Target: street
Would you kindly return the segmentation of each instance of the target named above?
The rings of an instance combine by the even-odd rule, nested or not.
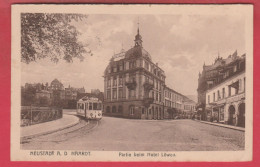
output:
[[[231,151],[244,149],[244,143],[245,137],[243,132],[231,129],[205,124],[197,121],[191,120],[138,120],[108,117],[104,117],[99,121],[92,121],[87,125],[84,124],[85,120],[81,120],[80,126],[79,128],[69,129],[54,133],[34,138],[22,143],[21,146],[22,149],[40,149],[49,150],[47,149],[56,150],[56,149],[63,150],[86,150],[95,151],[93,150],[102,151],[102,150],[109,151],[220,151],[227,150]]]

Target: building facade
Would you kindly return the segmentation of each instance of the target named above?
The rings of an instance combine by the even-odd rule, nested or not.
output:
[[[165,87],[164,90],[164,108],[165,118],[173,119],[177,117],[178,116],[183,113],[184,109],[184,96],[181,94],[168,87]]]
[[[206,120],[218,122],[227,124],[232,125],[244,127],[245,125],[245,86],[246,82],[245,71],[245,54],[239,57],[236,52],[234,54],[229,56],[227,59],[217,58],[214,65],[220,64],[214,68],[217,68],[210,71],[217,71],[217,75],[211,80],[207,80],[207,89],[205,93],[205,97],[206,104],[205,106]]]
[[[189,99],[190,98],[184,97],[183,104],[184,108],[183,109],[183,117],[188,118],[194,118],[194,117],[196,113],[196,107],[195,109],[196,105],[196,101],[195,103],[194,101]]]
[[[172,98],[165,99],[165,93],[164,91],[166,87],[165,82],[166,77],[164,71],[157,65],[159,64],[153,62],[149,53],[143,48],[142,43],[143,42],[138,28],[134,43],[134,47],[125,52],[122,48],[120,53],[114,55],[111,59],[104,73],[104,114],[111,116],[139,119],[160,119],[173,118],[173,114],[171,114],[169,108],[175,108],[183,111],[182,99],[182,95],[168,88],[172,94]],[[166,107],[166,103],[170,105]]]

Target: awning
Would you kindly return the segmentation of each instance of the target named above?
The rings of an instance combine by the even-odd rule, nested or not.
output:
[[[239,82],[237,81],[229,85],[230,86],[236,89],[240,88],[239,87]]]

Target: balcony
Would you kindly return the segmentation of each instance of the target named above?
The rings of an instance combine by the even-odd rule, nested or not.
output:
[[[129,90],[134,90],[135,89],[137,85],[136,81],[127,81],[125,84]]]
[[[145,107],[149,107],[151,103],[152,104],[154,101],[154,99],[153,98],[144,98],[143,103]]]
[[[145,81],[145,83],[143,85],[145,90],[148,91],[152,90],[154,87],[154,85],[152,81]]]

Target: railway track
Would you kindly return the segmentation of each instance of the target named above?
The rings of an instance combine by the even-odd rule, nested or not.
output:
[[[21,144],[26,144],[32,142],[54,142],[56,143],[63,142],[75,137],[79,137],[89,132],[100,123],[100,121],[94,120],[85,120],[85,119],[80,117],[80,119],[79,123],[71,127],[58,131],[51,133],[38,136],[36,136],[28,138],[22,138],[21,140]]]

